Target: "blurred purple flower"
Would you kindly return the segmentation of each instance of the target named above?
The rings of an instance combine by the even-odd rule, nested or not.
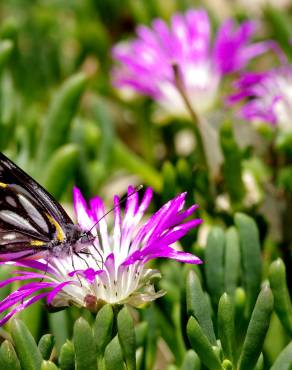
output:
[[[116,87],[122,89],[129,88],[139,93],[153,98],[168,112],[175,115],[186,114],[185,106],[175,86],[175,81],[173,65],[178,67],[186,92],[194,110],[199,113],[204,112],[214,105],[220,82],[223,76],[240,70],[245,67],[249,60],[275,46],[271,41],[251,43],[251,39],[256,29],[256,23],[247,20],[237,27],[233,20],[229,19],[222,24],[218,31],[213,44],[211,42],[211,27],[207,12],[202,10],[190,10],[183,14],[176,13],[172,18],[170,28],[162,19],[155,19],[152,23],[152,27],[138,26],[137,31],[137,38],[130,42],[121,42],[114,47],[112,53],[118,64],[113,71],[113,82]]]
[[[134,306],[139,306],[159,297],[165,293],[161,291],[156,292],[151,279],[160,276],[159,271],[145,268],[145,264],[155,258],[168,258],[186,263],[197,264],[202,263],[199,258],[191,254],[176,250],[172,246],[191,229],[203,222],[199,219],[188,219],[197,208],[196,204],[183,211],[186,193],[181,194],[168,202],[147,220],[141,221],[151,201],[152,193],[150,188],[146,189],[143,199],[139,203],[138,194],[129,186],[127,200],[123,218],[118,197],[114,196],[114,215],[112,231],[108,231],[106,219],[101,217],[106,213],[103,201],[98,197],[92,198],[88,207],[79,189],[74,188],[74,205],[78,223],[83,230],[90,230],[95,223],[99,221],[91,233],[95,236],[93,244],[89,243],[85,254],[74,255],[62,258],[51,257],[48,261],[41,259],[37,261],[33,260],[21,260],[5,263],[29,268],[29,270],[13,271],[14,276],[1,282],[1,288],[16,281],[26,283],[6,297],[0,304],[0,314],[10,309],[0,321],[1,326],[11,317],[35,302],[45,297],[48,305],[55,307],[61,307],[73,304],[96,311],[99,306],[105,303],[116,304],[128,303]]]
[[[292,112],[292,65],[286,65],[266,72],[244,74],[235,85],[237,89],[236,93],[229,97],[228,103],[234,104],[240,101],[245,101],[240,111],[241,115],[245,120],[256,121],[267,122],[273,125],[278,125],[284,130],[291,130],[292,128],[291,122]]]

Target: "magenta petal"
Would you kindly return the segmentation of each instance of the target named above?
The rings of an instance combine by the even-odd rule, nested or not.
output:
[[[111,253],[107,258],[104,264],[105,267],[111,276],[114,276],[115,272],[115,258],[114,253]]]
[[[39,278],[41,279],[45,277],[44,275],[34,273],[30,273],[26,276],[17,276],[10,278],[7,279],[1,282],[0,283],[0,288],[2,288],[7,285],[13,283],[11,282],[18,281],[27,280],[31,278]]]
[[[88,207],[85,200],[82,195],[81,191],[76,187],[74,187],[73,190],[73,197],[74,207],[77,218],[78,223],[82,228],[84,230],[90,230],[93,225],[94,225],[95,221],[91,211]]]
[[[229,103],[233,104],[243,100],[243,104],[240,109],[240,116],[250,121],[263,121],[273,125],[281,123],[285,128],[289,122],[289,117],[291,116],[292,106],[291,102],[290,91],[292,84],[292,65],[287,65],[264,72],[258,73],[251,73],[245,74],[235,83],[236,92],[229,97]]]
[[[91,268],[89,268],[85,270],[75,270],[69,273],[68,272],[68,276],[72,277],[76,275],[80,275],[85,277],[89,282],[90,283],[92,283],[95,279],[96,276],[102,273],[102,270],[97,270],[97,271]]]
[[[47,263],[43,263],[39,261],[26,259],[26,260],[13,261],[12,264],[15,266],[19,266],[31,268],[43,271],[49,274],[54,274],[55,270]]]
[[[47,303],[50,304],[51,304],[51,303],[55,297],[64,287],[65,286],[69,284],[70,284],[74,283],[70,281],[65,281],[67,282],[64,282],[58,285],[50,292],[49,293],[47,296]]]
[[[47,293],[42,293],[19,305],[11,311],[0,320],[0,326],[1,326],[6,323],[9,319],[17,313],[21,311],[32,304],[46,296],[47,296],[48,293],[46,292]]]
[[[136,251],[124,261],[123,265],[127,266],[133,264],[137,262],[141,262],[145,263],[152,259],[161,258],[165,258],[174,259],[180,262],[188,263],[193,264],[201,264],[202,262],[199,257],[196,256],[189,253],[184,252],[175,250],[169,247],[165,247],[155,250],[151,249],[151,250],[144,249],[143,251]]]

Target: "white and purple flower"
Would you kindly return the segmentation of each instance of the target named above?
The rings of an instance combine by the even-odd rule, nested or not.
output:
[[[251,21],[245,21],[237,28],[234,21],[230,19],[224,22],[219,29],[212,46],[211,39],[211,27],[207,12],[202,10],[189,10],[184,14],[177,13],[172,17],[170,28],[162,19],[155,19],[152,23],[152,27],[141,26],[137,27],[137,38],[130,42],[122,42],[113,47],[113,57],[118,63],[113,72],[113,84],[120,89],[128,89],[151,97],[157,101],[164,111],[172,115],[186,115],[187,113],[183,100],[176,87],[173,65],[177,66],[189,100],[194,110],[198,113],[203,113],[210,109],[215,103],[220,83],[223,76],[243,69],[251,59],[263,53],[276,45],[271,41],[251,43],[251,39],[256,29],[256,24]]]
[[[229,103],[234,104],[241,101],[245,101],[241,108],[240,113],[243,118],[255,122],[265,122],[275,126],[279,126],[282,131],[292,131],[292,125],[291,121],[292,113],[292,65],[285,65],[266,72],[244,74],[235,85],[237,90],[228,100]]]
[[[155,258],[168,258],[186,263],[197,264],[201,263],[200,259],[192,254],[174,249],[173,245],[191,229],[202,223],[201,219],[189,219],[197,208],[196,204],[184,210],[186,193],[182,193],[168,202],[147,220],[142,220],[152,198],[152,192],[150,188],[146,189],[143,199],[139,202],[138,195],[133,188],[129,186],[126,206],[122,216],[119,198],[115,195],[111,232],[104,216],[105,210],[103,201],[98,197],[91,199],[88,207],[79,189],[74,188],[74,205],[78,223],[83,230],[90,230],[94,224],[98,221],[92,232],[95,237],[93,244],[88,245],[87,254],[74,255],[62,258],[51,257],[47,260],[21,260],[5,263],[28,268],[28,270],[13,271],[14,276],[0,283],[1,288],[16,281],[24,283],[21,287],[7,296],[0,304],[0,314],[10,310],[0,321],[0,325],[4,324],[12,316],[40,299],[45,298],[48,305],[55,307],[67,306],[73,304],[96,311],[97,307],[105,303],[116,304],[122,304],[127,303],[134,306],[140,306],[161,296],[165,293],[161,291],[155,292],[152,279],[160,276],[159,271],[144,267],[146,263]]]

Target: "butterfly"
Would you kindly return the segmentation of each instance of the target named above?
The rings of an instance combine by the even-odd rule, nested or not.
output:
[[[85,231],[73,222],[61,205],[39,184],[2,153],[0,151],[0,261],[12,261],[29,258],[33,259],[44,258],[49,259],[50,256],[59,257],[68,256],[73,254],[86,253],[86,247],[94,238],[89,231]]]

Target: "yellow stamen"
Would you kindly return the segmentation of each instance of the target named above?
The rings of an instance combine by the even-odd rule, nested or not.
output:
[[[8,186],[8,185],[2,182],[0,182],[0,187],[4,188]]]

